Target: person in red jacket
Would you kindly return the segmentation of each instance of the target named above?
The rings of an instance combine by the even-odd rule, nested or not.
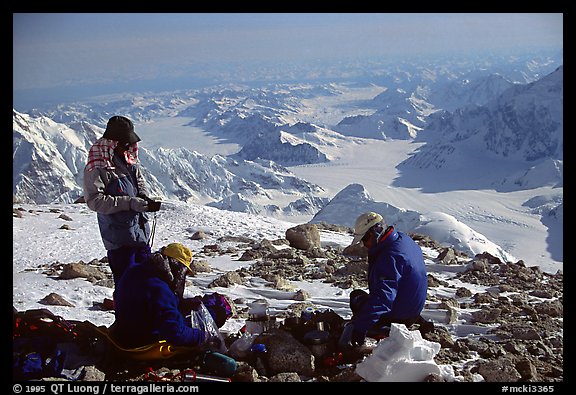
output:
[[[413,239],[403,232],[395,230],[393,226],[386,226],[381,215],[374,212],[368,212],[359,216],[356,221],[354,237],[352,245],[361,243],[368,248],[368,292],[358,289],[351,292],[350,297],[350,305],[353,315],[340,340],[342,345],[355,346],[363,344],[367,333],[372,330],[377,331],[384,326],[388,326],[392,323],[400,323],[409,326],[422,320],[420,316],[426,302],[428,281],[426,268],[422,251]]]

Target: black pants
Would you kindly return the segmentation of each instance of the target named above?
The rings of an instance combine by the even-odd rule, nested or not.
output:
[[[148,258],[151,252],[150,248],[147,244],[142,246],[126,246],[113,250],[107,251],[108,262],[113,275],[115,287],[116,287],[126,269],[138,262],[145,262]]]

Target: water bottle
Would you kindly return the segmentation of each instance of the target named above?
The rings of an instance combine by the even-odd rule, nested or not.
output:
[[[328,342],[330,336],[329,332],[323,330],[323,326],[319,325],[319,329],[312,330],[306,333],[303,338],[303,341],[308,347],[317,360],[321,360],[328,352],[329,345]]]
[[[231,344],[229,348],[229,353],[233,358],[242,360],[248,357],[251,348],[255,339],[258,335],[254,334],[248,335],[244,334]]]
[[[213,374],[218,376],[229,377],[233,376],[236,371],[237,367],[236,360],[230,357],[220,353],[211,351],[207,351],[204,355],[200,364],[202,369],[206,370],[207,373]]]

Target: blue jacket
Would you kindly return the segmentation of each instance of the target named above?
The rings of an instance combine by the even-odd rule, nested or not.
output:
[[[192,327],[179,310],[180,301],[166,282],[155,275],[146,263],[134,265],[127,269],[121,279],[115,292],[115,321],[111,329],[113,338],[125,347],[135,347],[153,343],[159,340],[165,340],[175,345],[184,345],[191,346],[198,345],[204,341],[204,332],[199,329]]]
[[[369,296],[358,313],[353,318],[355,330],[364,333],[384,315],[394,319],[401,320],[415,318],[419,316],[426,302],[428,281],[426,269],[422,252],[419,246],[407,234],[392,229],[384,239],[379,240],[378,244],[369,249],[368,256],[368,276]]]

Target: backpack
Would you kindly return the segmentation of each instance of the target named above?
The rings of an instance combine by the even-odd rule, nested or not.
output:
[[[13,307],[13,380],[28,380],[46,377],[60,377],[65,362],[66,354],[62,349],[58,348],[58,344],[73,342],[78,338],[74,323],[67,321],[45,309],[35,309],[19,312]]]

